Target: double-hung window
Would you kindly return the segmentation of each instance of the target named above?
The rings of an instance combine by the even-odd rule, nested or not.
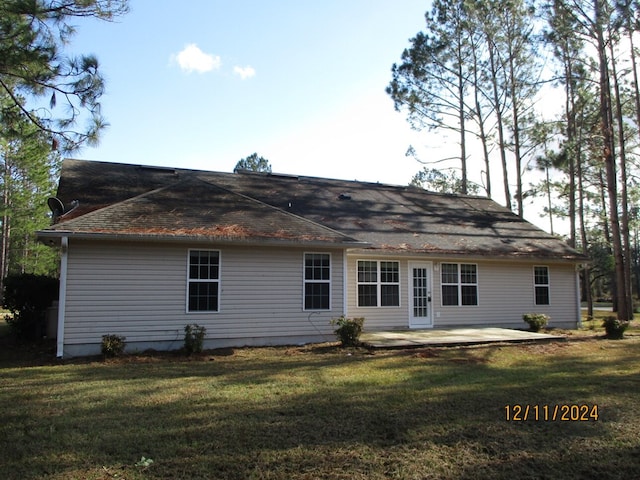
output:
[[[330,310],[331,263],[331,258],[329,253],[305,253],[304,258],[304,310]]]
[[[189,250],[188,279],[188,295],[187,308],[188,312],[217,312],[219,308],[220,272],[220,252],[216,250]]]
[[[357,262],[357,273],[358,307],[375,307],[380,306],[384,307],[395,306],[399,306],[400,302],[399,285],[399,262],[395,261],[380,261],[362,260]]]
[[[473,264],[465,264],[441,263],[441,279],[442,301],[442,306],[473,306],[478,305],[478,292],[477,265]]]
[[[549,270],[547,266],[534,266],[534,285],[535,305],[550,305],[550,293]]]

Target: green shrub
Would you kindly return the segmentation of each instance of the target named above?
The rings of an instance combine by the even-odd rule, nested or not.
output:
[[[46,310],[58,297],[59,283],[57,279],[41,275],[25,274],[7,276],[5,280],[3,296],[3,307],[11,311],[12,315],[5,317],[12,331],[20,340],[33,340],[43,337],[46,331]]]
[[[614,316],[607,316],[603,318],[603,326],[606,332],[606,337],[610,339],[622,339],[624,335],[625,330],[629,327],[630,322],[618,319]]]
[[[334,331],[336,335],[341,342],[343,346],[357,346],[359,342],[359,337],[362,331],[365,318],[346,318],[344,315],[336,319],[332,319],[331,324],[339,327]]]
[[[540,331],[544,327],[547,325],[550,318],[547,314],[533,313],[528,313],[523,315],[523,319],[529,326],[531,331],[536,332]]]
[[[206,328],[197,324],[187,324],[184,329],[185,333],[184,342],[184,349],[188,355],[195,353],[201,353],[203,349],[203,345],[206,332]]]
[[[121,355],[124,351],[126,345],[125,343],[126,337],[112,334],[102,336],[101,349],[102,354],[106,357],[115,357]]]

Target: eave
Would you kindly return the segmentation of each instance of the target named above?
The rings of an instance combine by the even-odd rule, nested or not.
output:
[[[406,248],[391,248],[370,246],[364,248],[356,247],[350,251],[350,253],[370,256],[385,257],[393,256],[402,257],[419,257],[423,259],[455,261],[495,261],[502,262],[535,261],[543,263],[556,263],[587,264],[592,262],[587,256],[581,255],[545,255],[533,252],[513,252],[479,251],[441,250],[426,250]]]
[[[291,246],[345,249],[358,248],[368,248],[370,244],[355,240],[346,240],[338,242],[309,237],[291,237],[287,238],[267,237],[237,237],[220,235],[216,236],[191,235],[187,234],[157,234],[135,233],[103,232],[83,232],[59,230],[43,230],[36,232],[37,239],[41,242],[51,246],[59,246],[62,238],[96,241],[139,242],[164,243],[180,243],[255,246]]]

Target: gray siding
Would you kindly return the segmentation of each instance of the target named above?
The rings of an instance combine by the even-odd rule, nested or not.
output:
[[[98,354],[102,334],[125,335],[129,349],[178,349],[183,345],[184,325],[194,323],[207,327],[206,347],[289,344],[316,341],[331,341],[335,339],[330,320],[343,314],[346,293],[346,314],[351,317],[366,317],[365,330],[409,328],[408,266],[410,261],[432,261],[432,318],[434,328],[465,326],[496,326],[526,328],[521,316],[528,312],[548,313],[552,319],[551,326],[575,327],[579,312],[576,297],[575,267],[570,264],[528,262],[445,260],[454,263],[475,263],[478,267],[478,306],[442,306],[440,295],[440,263],[444,260],[414,257],[384,257],[353,254],[347,257],[346,286],[343,282],[344,255],[342,250],[263,247],[244,247],[104,242],[71,240],[69,246],[64,345],[65,354]],[[220,312],[186,312],[188,248],[220,250]],[[400,266],[400,307],[357,307],[356,262],[361,259],[398,261]],[[331,310],[317,312],[303,310],[304,252],[331,254]],[[551,306],[538,306],[534,304],[533,265],[549,266]]]
[[[432,288],[432,319],[434,328],[443,328],[467,326],[499,326],[513,328],[528,328],[522,320],[522,314],[531,312],[545,313],[551,316],[550,326],[569,328],[575,328],[579,313],[577,301],[575,266],[571,264],[536,262],[523,262],[459,260],[395,257],[369,257],[362,255],[353,254],[348,256],[347,265],[347,316],[352,317],[365,317],[365,330],[370,331],[378,329],[405,329],[409,327],[408,265],[410,261],[427,261],[433,263]],[[382,307],[357,307],[357,260],[377,260],[392,260],[400,262],[400,306],[396,308]],[[478,306],[441,306],[440,267],[441,262],[450,263],[472,263],[477,265],[478,281]],[[535,264],[549,267],[550,285],[550,306],[535,305],[533,268]]]
[[[72,240],[69,247],[65,329],[65,352],[80,353],[95,353],[104,334],[124,335],[130,348],[179,348],[183,345],[184,325],[194,322],[207,328],[207,347],[234,345],[297,343],[305,341],[334,339],[330,320],[343,312],[343,255],[341,250],[225,247],[195,245],[187,246],[133,243],[85,242]],[[186,312],[188,248],[213,249],[221,251],[219,312]],[[325,252],[331,254],[331,311],[311,312],[303,309],[303,269],[305,252]]]
[[[439,272],[433,272],[438,286],[435,290],[434,317],[435,325],[444,328],[451,326],[463,326],[483,324],[508,327],[527,328],[527,324],[523,322],[522,315],[529,312],[546,313],[551,317],[550,326],[575,328],[578,316],[575,265],[553,264],[541,262],[530,263],[482,262],[462,262],[466,263],[476,263],[478,267],[478,306],[441,306]],[[550,284],[550,305],[535,305],[533,265],[544,265],[549,268]]]

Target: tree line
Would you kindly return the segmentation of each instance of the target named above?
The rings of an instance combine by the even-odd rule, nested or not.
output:
[[[553,232],[553,216],[569,219],[568,243],[593,258],[582,270],[583,294],[592,309],[592,293],[604,286],[611,291],[619,319],[633,319],[633,290],[640,293],[638,253],[638,161],[640,106],[637,60],[637,33],[640,29],[640,2],[633,0],[506,0],[434,0],[423,31],[410,40],[410,45],[402,54],[400,63],[392,66],[392,78],[387,88],[397,110],[405,112],[413,128],[453,132],[457,139],[458,172],[451,180],[460,193],[483,191],[488,197],[503,197],[507,206],[523,217],[527,197],[543,198]],[[553,92],[562,104],[559,113],[551,116],[540,108],[544,93]],[[480,180],[471,183],[467,172],[470,161],[483,166]],[[494,169],[501,174],[502,184],[499,188],[491,182]],[[414,180],[434,177],[433,170],[425,168]],[[532,170],[538,171],[537,180],[527,186],[525,180]]]
[[[57,271],[57,259],[53,250],[35,242],[34,232],[50,223],[46,199],[54,194],[61,155],[76,151],[82,146],[96,144],[107,125],[100,112],[100,98],[104,91],[104,83],[97,58],[91,54],[74,57],[66,55],[64,48],[76,31],[71,21],[87,17],[108,21],[127,12],[128,0],[1,0],[0,5],[0,193],[2,197],[0,204],[0,293],[7,275],[25,273],[52,275]]]

